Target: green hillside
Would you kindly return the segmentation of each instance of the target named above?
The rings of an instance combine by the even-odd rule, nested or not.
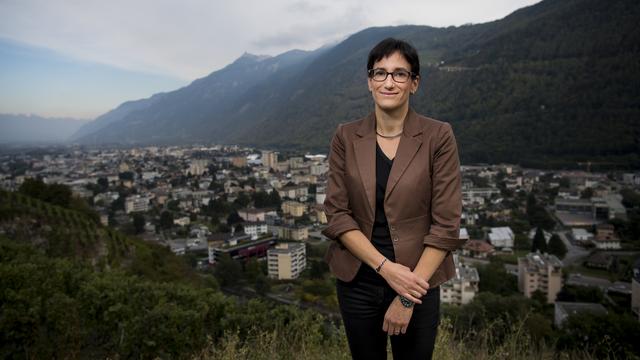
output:
[[[122,269],[132,274],[142,276],[150,280],[167,281],[181,281],[190,280],[196,282],[200,281],[194,272],[181,258],[174,256],[168,248],[126,236],[118,231],[98,224],[95,217],[89,212],[66,208],[19,193],[0,190],[0,230],[8,237],[21,243],[31,245],[48,256],[54,258],[80,259],[100,271],[112,269]]]

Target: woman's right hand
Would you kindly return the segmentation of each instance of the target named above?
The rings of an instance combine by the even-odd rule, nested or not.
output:
[[[429,283],[414,273],[406,266],[388,260],[381,268],[379,273],[396,292],[397,293],[418,304],[422,304],[420,298],[426,294],[429,287]]]

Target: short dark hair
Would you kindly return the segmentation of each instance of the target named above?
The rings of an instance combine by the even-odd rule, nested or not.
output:
[[[392,38],[386,38],[377,44],[369,53],[367,65],[367,70],[371,70],[373,68],[373,64],[378,61],[393,54],[393,53],[398,52],[407,60],[411,67],[410,71],[416,75],[420,75],[420,65],[417,50],[412,45],[405,41]]]

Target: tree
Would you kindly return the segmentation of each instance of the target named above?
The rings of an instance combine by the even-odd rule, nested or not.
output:
[[[244,219],[240,217],[238,213],[235,210],[231,212],[227,218],[227,225],[232,226],[235,224],[244,222]]]
[[[543,305],[547,304],[547,295],[539,289],[536,289],[531,295],[531,299],[537,302],[541,305]]]
[[[480,277],[479,288],[480,292],[489,292],[494,294],[507,295],[518,294],[517,278],[505,271],[504,262],[495,258],[491,258],[490,263],[487,265],[480,266],[477,268],[479,277]]]
[[[133,222],[134,230],[136,234],[139,234],[144,232],[144,227],[146,223],[146,220],[143,214],[137,213],[136,212],[133,216]]]
[[[264,191],[255,191],[251,196],[255,207],[260,208],[267,206],[268,202],[268,195],[269,194]]]
[[[229,286],[237,283],[238,279],[240,279],[242,275],[242,269],[240,264],[236,261],[227,253],[223,253],[219,258],[215,266],[214,274],[222,286]]]
[[[273,190],[269,195],[269,205],[273,207],[280,208],[282,203],[282,201],[279,195],[278,191]]]
[[[562,326],[556,347],[560,350],[569,349],[580,349],[594,352],[595,358],[629,358],[640,351],[640,323],[634,318],[626,314],[618,314],[613,312],[606,314],[597,314],[586,312],[569,315]]]
[[[177,200],[170,200],[167,204],[167,208],[172,211],[176,211],[176,212],[180,210],[179,206],[180,202]]]
[[[556,301],[569,302],[583,302],[600,303],[604,303],[604,296],[603,291],[599,288],[595,286],[586,286],[569,285],[565,283],[561,291],[556,295]]]
[[[161,214],[160,221],[160,226],[164,229],[169,229],[173,226],[174,218],[173,220],[173,215],[171,212],[167,211],[163,211]]]
[[[536,231],[536,233],[533,240],[532,248],[532,252],[536,252],[538,250],[542,253],[546,253],[547,251],[547,246],[546,241],[543,230],[542,228],[538,227]]]
[[[98,178],[97,184],[100,190],[100,192],[104,192],[108,190],[109,186],[109,184],[108,179],[104,177],[99,177],[101,178]]]
[[[244,264],[244,273],[247,280],[251,282],[255,282],[259,275],[264,275],[260,266],[260,265],[255,257],[250,257]]]
[[[249,205],[251,201],[251,199],[247,194],[247,193],[243,191],[239,193],[238,196],[234,202],[240,209]]]
[[[306,276],[311,279],[322,279],[326,276],[324,275],[329,272],[329,268],[325,261],[321,261],[309,259],[307,268],[304,272]]]
[[[559,259],[563,259],[566,254],[568,251],[565,244],[564,243],[561,239],[558,234],[553,234],[550,239],[547,249],[550,254],[556,255]]]
[[[36,198],[49,203],[67,208],[69,208],[72,196],[71,190],[68,186],[61,184],[55,184],[47,185],[40,179],[26,178],[20,187],[18,191],[28,196]]]
[[[134,179],[134,173],[130,171],[126,171],[126,172],[119,173],[119,179],[122,180],[126,180],[133,181]]]
[[[270,289],[271,285],[269,280],[261,271],[256,278],[255,281],[255,289],[258,294],[263,295],[264,295],[270,291]]]
[[[517,249],[529,249],[533,246],[527,235],[519,233],[518,232],[515,236],[514,247]]]

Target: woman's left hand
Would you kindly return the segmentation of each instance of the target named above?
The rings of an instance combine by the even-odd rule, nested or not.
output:
[[[387,332],[390,335],[397,335],[406,333],[407,328],[413,313],[413,306],[409,308],[404,307],[400,301],[399,296],[396,296],[390,305],[385,315],[383,325],[383,331]]]

